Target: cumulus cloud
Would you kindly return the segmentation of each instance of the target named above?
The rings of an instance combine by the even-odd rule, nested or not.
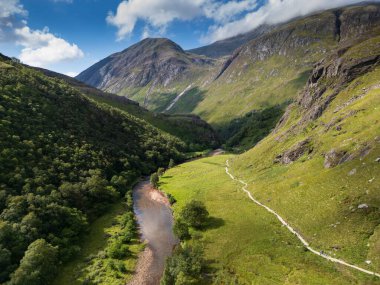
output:
[[[20,60],[27,64],[40,67],[46,67],[54,63],[81,58],[84,54],[76,44],[72,44],[61,38],[49,32],[49,28],[45,28],[42,30],[33,30],[29,28],[25,18],[27,16],[27,12],[20,3],[19,0],[0,0],[0,41],[12,43],[23,47],[19,56]],[[67,2],[69,0],[58,0]]]
[[[266,4],[256,11],[245,14],[242,18],[220,25],[214,25],[210,27],[208,33],[201,38],[202,42],[206,43],[210,43],[247,32],[263,24],[275,24],[287,21],[293,18],[307,15],[314,12],[362,2],[362,0],[302,0],[269,0]],[[379,0],[375,0],[375,1],[379,2]]]
[[[77,59],[83,57],[84,55],[80,48],[75,44],[71,44],[63,39],[56,36],[49,32],[48,28],[41,30],[32,30],[26,26],[20,29],[16,29],[15,32],[19,39],[17,43],[24,47],[19,57],[21,61],[27,64],[40,67],[45,67],[51,64],[63,61]]]
[[[22,18],[27,16],[27,12],[19,2],[18,0],[1,0],[0,3],[0,42],[9,42],[14,40],[14,36],[13,31],[15,27],[19,27],[24,25]]]
[[[218,23],[233,19],[237,15],[245,11],[250,11],[256,7],[256,0],[236,0],[225,3],[214,0],[176,0],[174,4],[172,0],[132,0],[123,1],[119,4],[115,13],[110,12],[106,19],[108,23],[118,28],[117,34],[119,41],[132,33],[136,25],[137,21],[141,20],[151,27],[164,31],[168,24],[176,20],[188,21],[200,17],[205,17],[213,20]],[[145,29],[143,33],[147,34]]]
[[[187,21],[199,18],[211,19],[212,23],[208,30],[201,38],[202,43],[209,43],[247,32],[263,24],[274,24],[286,21],[298,16],[303,16],[318,11],[356,3],[364,1],[362,0],[267,0],[263,6],[258,7],[258,0],[234,0],[225,2],[217,0],[176,0],[174,4],[172,0],[123,0],[118,6],[115,13],[110,11],[106,19],[108,23],[118,28],[117,36],[119,41],[129,35],[134,31],[136,24],[139,20],[145,22],[146,27],[143,32],[142,37],[147,37],[155,30],[165,31],[168,25],[175,20]],[[380,0],[373,0],[379,2]]]

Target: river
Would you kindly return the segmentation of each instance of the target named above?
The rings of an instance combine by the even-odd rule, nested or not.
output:
[[[172,211],[169,203],[166,197],[160,191],[153,189],[148,178],[138,184],[133,188],[134,210],[139,226],[142,239],[146,244],[145,250],[140,254],[135,275],[129,285],[158,285],[164,269],[166,258],[171,255],[174,247],[179,241],[174,235],[172,230],[173,224],[173,220]]]

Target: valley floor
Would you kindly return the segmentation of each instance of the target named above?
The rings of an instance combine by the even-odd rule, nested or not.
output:
[[[342,265],[332,263],[315,255],[306,249],[299,240],[270,213],[252,202],[241,189],[241,184],[231,179],[225,172],[225,161],[234,157],[231,155],[222,155],[189,162],[168,170],[162,178],[160,188],[164,191],[173,195],[178,201],[174,207],[175,215],[186,202],[194,199],[204,202],[213,220],[213,226],[203,232],[201,241],[205,246],[205,257],[213,271],[224,270],[237,276],[240,284],[379,284],[380,280]]]

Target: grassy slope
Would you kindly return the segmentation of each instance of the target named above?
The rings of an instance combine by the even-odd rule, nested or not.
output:
[[[202,146],[199,148],[214,147],[218,145],[218,140],[215,135],[214,131],[207,126],[203,125],[199,125],[192,123],[191,117],[184,115],[173,115],[157,114],[140,107],[138,105],[122,103],[103,96],[98,96],[95,94],[88,94],[86,95],[100,103],[104,103],[146,121],[161,130],[179,138],[188,144],[196,144]]]
[[[127,100],[124,98],[120,98],[116,95],[104,92],[100,90],[87,85],[73,78],[44,69],[37,69],[43,72],[47,76],[60,79],[79,90],[86,96],[94,100],[99,103],[103,103],[132,115],[149,123],[161,130],[179,138],[188,144],[198,145],[198,148],[213,147],[217,146],[218,142],[214,132],[208,125],[199,120],[198,124],[194,124],[193,120],[189,116],[181,115],[170,116],[168,115],[155,113],[141,107],[133,101]]]
[[[237,159],[229,155],[202,159],[183,164],[167,171],[160,181],[162,190],[171,194],[179,201],[174,206],[175,215],[183,205],[190,200],[195,199],[203,201],[215,221],[214,227],[203,232],[203,241],[206,246],[205,257],[212,265],[213,269],[225,268],[238,276],[240,284],[374,284],[370,278],[341,266],[333,264],[315,256],[304,250],[298,240],[284,228],[280,224],[274,216],[252,203],[241,190],[241,185],[234,182],[225,174],[224,165],[227,158]]]
[[[301,132],[284,135],[285,131],[295,125],[300,118],[300,109],[294,105],[287,123],[277,133],[272,134],[250,151],[237,157],[232,164],[235,173],[250,183],[249,188],[258,199],[274,209],[287,218],[290,223],[302,232],[312,246],[322,249],[337,257],[375,271],[380,271],[380,229],[379,225],[380,213],[380,196],[379,163],[374,161],[380,156],[379,136],[380,132],[380,88],[379,83],[380,67],[357,79],[342,90],[320,118],[310,124]],[[275,157],[305,138],[310,138],[314,149],[311,155],[305,155],[291,165],[274,164]],[[324,154],[332,149],[341,150],[357,155],[356,159],[329,169],[323,168]],[[367,146],[371,147],[369,154],[361,158],[358,155]],[[327,130],[326,125],[335,121],[339,123]],[[359,209],[357,206],[364,203],[368,205],[368,209]],[[355,48],[346,54],[352,57],[356,52]],[[366,265],[365,260],[371,260],[371,265]],[[349,173],[356,170],[354,174]]]
[[[256,109],[263,109],[292,100],[303,87],[307,80],[310,71],[314,63],[320,60],[328,50],[333,49],[337,44],[332,31],[334,18],[333,13],[327,12],[314,17],[310,17],[292,22],[283,26],[276,31],[247,44],[221,77],[204,87],[203,94],[191,112],[199,115],[214,126],[222,127],[230,121]],[[258,50],[275,47],[280,33],[292,31],[290,37],[281,39],[282,50],[258,60],[255,54]],[[320,26],[323,21],[329,27],[324,31],[314,30],[313,25]],[[184,97],[180,99],[176,105],[184,105],[181,101],[189,100]],[[175,110],[182,113],[181,109]],[[268,39],[272,42],[268,45]],[[298,43],[304,41],[303,45]]]

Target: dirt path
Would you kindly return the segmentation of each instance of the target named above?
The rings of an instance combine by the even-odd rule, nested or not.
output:
[[[133,279],[127,284],[131,285],[158,285],[164,269],[166,258],[171,255],[173,248],[178,242],[172,231],[173,222],[173,218],[169,203],[166,197],[159,191],[153,188],[148,179],[135,186],[133,190],[134,204],[134,210],[140,229],[142,239],[146,244],[146,248],[140,255],[136,268],[136,272]]]
[[[250,199],[258,205],[264,208],[269,212],[276,216],[279,221],[292,233],[296,236],[307,249],[314,254],[332,262],[341,264],[354,269],[370,275],[375,276],[380,278],[380,274],[348,263],[340,259],[335,258],[330,256],[311,247],[304,237],[293,228],[276,212],[267,206],[263,204],[257,200],[252,196],[251,192],[247,190],[248,184],[244,181],[238,179],[232,175],[229,171],[229,162],[227,159],[225,170],[227,175],[233,180],[237,181],[243,185],[242,190],[247,194]]]

